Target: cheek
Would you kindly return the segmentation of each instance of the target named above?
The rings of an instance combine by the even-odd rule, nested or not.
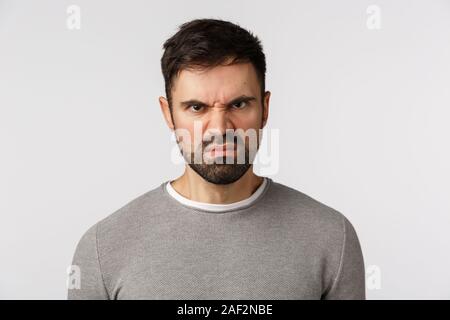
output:
[[[245,147],[249,150],[257,150],[259,146],[259,141],[260,131],[262,123],[261,114],[257,112],[255,112],[246,117],[239,120],[234,123],[236,128],[237,129],[241,129],[245,132],[240,132],[240,134],[246,134],[243,136],[241,136],[241,141],[245,141]]]
[[[253,109],[248,112],[244,114],[236,116],[233,120],[234,125],[236,129],[240,128],[244,130],[250,129],[251,128],[256,129],[256,130],[260,128],[262,119],[262,115],[261,112],[256,109]]]
[[[185,123],[181,122],[177,122],[176,129],[180,132],[179,137],[180,141],[179,146],[184,150],[191,153],[198,149],[201,144],[201,132],[195,132],[194,123],[185,120]]]

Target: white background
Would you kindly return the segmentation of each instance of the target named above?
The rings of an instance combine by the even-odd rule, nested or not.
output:
[[[367,299],[450,299],[450,202],[449,198],[450,164],[450,1],[214,1],[0,1],[0,299],[66,299],[66,272],[78,240],[87,228],[141,194],[182,173],[184,166],[172,164],[170,154],[174,145],[160,111],[157,98],[165,92],[160,66],[163,42],[177,30],[178,25],[194,18],[219,18],[232,21],[254,32],[262,41],[267,59],[267,88],[272,94],[268,128],[280,129],[280,168],[272,179],[297,189],[342,212],[354,224],[362,245],[366,267],[377,265],[381,271],[381,289],[367,291]],[[68,30],[66,8],[72,3],[81,7],[81,30]],[[377,5],[381,10],[381,30],[371,30],[366,27],[368,5]]]

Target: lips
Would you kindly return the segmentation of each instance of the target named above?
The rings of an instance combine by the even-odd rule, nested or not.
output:
[[[222,145],[216,145],[209,148],[208,149],[206,152],[211,155],[218,156],[223,156],[223,155],[232,153],[236,150],[236,146],[233,144],[224,144]]]
[[[231,151],[235,149],[235,147],[234,145],[226,144],[222,144],[224,145],[213,146],[211,150],[210,148],[210,151]]]

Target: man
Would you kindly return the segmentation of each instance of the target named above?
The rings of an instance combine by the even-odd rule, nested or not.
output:
[[[365,299],[365,273],[362,252],[355,229],[344,215],[298,191],[268,178],[254,175],[252,163],[261,138],[260,131],[267,123],[270,93],[265,91],[266,62],[259,39],[235,24],[217,19],[197,19],[181,25],[179,31],[165,42],[161,63],[167,98],[160,97],[159,102],[166,123],[176,136],[181,153],[186,161],[185,172],[180,178],[164,182],[158,187],[138,197],[91,227],[79,241],[72,262],[80,270],[80,287],[68,290],[68,299]]]

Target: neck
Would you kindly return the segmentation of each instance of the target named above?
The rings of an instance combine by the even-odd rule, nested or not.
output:
[[[254,174],[251,166],[243,176],[238,180],[232,183],[225,185],[214,184],[205,180],[194,171],[187,165],[182,176],[174,180],[171,184],[174,189],[179,193],[190,200],[207,203],[216,204],[227,204],[243,200],[251,196],[261,184],[264,178]]]

